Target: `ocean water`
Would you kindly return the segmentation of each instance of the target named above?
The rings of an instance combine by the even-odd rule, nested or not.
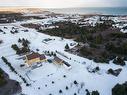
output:
[[[48,10],[56,13],[60,13],[73,14],[97,14],[112,15],[127,15],[127,7],[92,7],[88,8],[68,8],[54,9],[48,9]]]

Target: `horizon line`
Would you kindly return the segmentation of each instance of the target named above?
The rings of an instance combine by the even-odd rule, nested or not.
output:
[[[53,8],[51,8],[46,7],[48,8],[44,7],[30,6],[0,6],[0,8],[33,8],[46,9],[60,9],[73,8],[123,8],[127,7],[127,6],[114,6],[100,7],[99,6],[97,7],[98,6],[92,7],[88,6],[90,7],[84,7],[86,6],[82,7],[84,6],[80,7],[66,7],[60,8],[62,7],[58,8],[57,7],[55,8],[51,7]]]

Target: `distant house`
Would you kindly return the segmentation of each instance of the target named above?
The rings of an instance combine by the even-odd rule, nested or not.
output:
[[[71,69],[71,65],[63,60],[57,57],[54,58],[54,63],[58,65],[62,65],[67,69]]]
[[[26,63],[30,66],[35,63],[41,62],[45,62],[46,60],[46,58],[44,54],[34,53],[33,51],[33,53],[26,55]]]
[[[64,63],[64,61],[56,56],[55,58],[54,56],[54,63],[59,65],[63,65]]]

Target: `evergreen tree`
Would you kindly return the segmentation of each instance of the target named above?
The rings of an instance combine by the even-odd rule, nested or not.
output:
[[[123,83],[125,84],[120,85],[122,84],[117,84],[112,90],[112,95],[127,95],[127,83]]]
[[[90,91],[89,93],[88,89],[86,89],[86,95],[90,95]]]
[[[100,95],[98,91],[92,91],[92,94],[90,95]]]
[[[114,59],[113,63],[117,64],[118,65],[124,66],[125,65],[124,58],[120,57],[116,57],[118,58]]]
[[[69,49],[69,45],[67,44],[66,43],[65,49],[68,50]]]
[[[20,43],[23,41],[19,38],[18,41]]]

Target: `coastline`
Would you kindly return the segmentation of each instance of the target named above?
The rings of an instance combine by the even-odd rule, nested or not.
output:
[[[37,11],[37,13],[42,13],[43,15],[43,12],[47,11],[52,12],[58,14],[65,14],[72,15],[76,14],[80,15],[78,14],[83,15],[106,15],[121,16],[126,16],[127,14],[127,7],[84,7],[68,8],[45,8],[29,7],[0,7],[0,12],[12,12],[17,13],[15,12],[19,13],[25,11],[29,12],[30,11]]]

